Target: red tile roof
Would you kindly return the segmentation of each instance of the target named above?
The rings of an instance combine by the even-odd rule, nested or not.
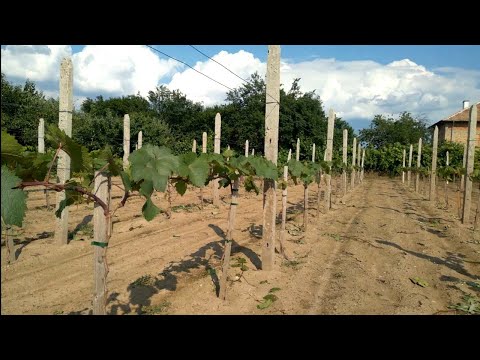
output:
[[[468,122],[469,120],[469,113],[470,107],[463,109],[451,115],[445,119],[443,119],[430,126],[431,127],[435,127],[433,126],[437,125],[442,122]],[[477,112],[477,121],[480,126],[480,102],[478,102],[477,104],[476,102]]]

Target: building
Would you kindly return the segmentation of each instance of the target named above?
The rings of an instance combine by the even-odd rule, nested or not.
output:
[[[466,99],[463,103],[463,108],[459,111],[442,120],[440,120],[429,127],[433,130],[435,126],[438,126],[439,132],[439,143],[446,140],[466,144],[468,137],[468,128],[470,103]],[[480,146],[480,102],[476,102],[477,112],[477,121],[476,142],[476,146]]]

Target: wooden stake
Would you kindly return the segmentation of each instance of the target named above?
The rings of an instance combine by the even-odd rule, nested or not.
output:
[[[123,157],[123,166],[124,170],[126,170],[129,164],[129,162],[128,158],[130,154],[130,121],[129,114],[125,114],[124,117],[123,145],[124,154]]]
[[[280,98],[280,45],[270,45],[268,49],[267,70],[265,121],[265,145],[264,149],[265,159],[272,161],[276,166],[278,154],[278,133]],[[272,270],[274,266],[275,247],[276,205],[276,181],[269,179],[264,179],[264,196],[265,200],[263,214],[263,237],[262,260],[262,269],[266,271]]]
[[[360,141],[358,141],[357,158],[357,162],[356,162],[358,169],[360,166],[361,158],[360,160],[361,154],[361,146]],[[357,183],[359,183],[360,174],[360,170],[358,170],[356,176],[357,174]]]
[[[413,150],[413,146],[414,145],[410,144],[409,156],[408,165],[409,169],[407,172],[407,187],[410,188],[411,178],[411,171],[410,169],[412,164]]]
[[[462,223],[466,223],[469,221],[470,215],[472,192],[472,181],[470,178],[473,172],[474,168],[474,162],[476,139],[477,115],[477,106],[473,105],[470,109],[470,116],[468,134],[468,142],[466,158],[466,171],[464,191],[464,199],[463,206]]]
[[[142,148],[143,142],[143,135],[142,131],[139,131],[138,136],[137,146],[137,150]]]
[[[202,153],[206,153],[207,151],[207,133],[205,132],[203,132],[202,137]],[[201,208],[203,211],[204,205],[204,200],[203,191],[203,187],[200,188],[200,194]]]
[[[445,182],[445,190],[444,188],[445,196],[445,209],[448,209],[448,191],[447,193],[448,187],[448,183],[449,185],[448,177]],[[446,154],[446,165],[448,168],[449,164],[449,151],[447,151]]]
[[[438,126],[435,126],[435,128],[433,138],[432,162],[432,166],[430,176],[430,194],[429,199],[430,201],[434,201],[436,197],[436,172],[437,160],[438,138]]]
[[[405,168],[406,162],[406,151],[407,150],[403,149],[403,157],[402,164],[403,168]],[[402,170],[402,184],[406,183],[405,182],[405,172],[406,171]]]
[[[304,184],[304,216],[303,221],[304,229],[305,233],[307,231],[308,215],[308,185]]]
[[[362,149],[362,153],[361,168],[361,182],[363,182],[364,174],[364,167],[365,153],[365,149]]]
[[[226,292],[228,272],[230,265],[231,250],[232,246],[233,238],[233,234],[236,211],[238,203],[238,195],[239,179],[234,180],[231,195],[231,202],[230,206],[228,228],[226,236],[224,254],[223,258],[222,273],[222,278],[220,279],[220,283],[219,296],[222,300],[226,300]]]
[[[464,150],[463,154],[462,167],[465,168],[466,168],[466,162],[467,148],[467,144],[464,144]],[[463,192],[464,190],[465,181],[465,177],[462,173],[461,177],[460,186],[460,191]]]
[[[355,186],[355,181],[356,171],[354,167],[355,166],[356,154],[357,139],[354,136],[353,140],[352,153],[352,164],[351,183],[351,189],[353,190]]]
[[[59,129],[64,131],[70,138],[72,135],[72,123],[73,101],[73,66],[71,58],[64,58],[61,63],[60,70],[59,118]],[[56,223],[55,238],[57,244],[68,244],[68,217],[69,211],[67,206],[62,210],[60,218],[55,218]],[[69,155],[61,149],[60,151],[57,164],[57,176],[59,183],[64,184],[70,179],[70,166],[71,160]],[[59,209],[59,205],[66,197],[65,191],[57,192],[56,201],[56,209]]]
[[[91,244],[94,245],[94,270],[95,282],[93,304],[93,315],[106,315],[107,287],[107,281],[108,267],[106,255],[109,238],[107,231],[111,225],[109,220],[105,215],[102,207],[95,203],[93,219],[94,227],[94,242]],[[111,180],[106,173],[95,171],[95,194],[110,207],[110,200]]]
[[[343,147],[342,152],[343,150],[342,156],[343,164],[347,166],[347,157],[348,137],[348,130],[344,128],[343,133]],[[346,195],[347,191],[347,173],[345,169],[343,171],[343,190],[344,196]]]
[[[280,248],[280,252],[284,257],[287,261],[288,259],[284,245],[285,243],[286,220],[287,202],[287,197],[288,191],[287,187],[288,177],[288,166],[285,165],[284,168],[283,179],[285,183],[285,187],[282,191],[282,221],[279,239]]]
[[[215,119],[215,127],[214,148],[214,153],[219,154],[220,154],[220,150],[221,128],[221,117],[220,113],[217,113]],[[213,205],[218,207],[219,205],[219,192],[218,188],[219,186],[219,179],[215,179],[212,183],[213,183]]]
[[[415,189],[416,193],[419,193],[419,185],[420,175],[419,173],[421,165],[421,161],[422,145],[422,138],[420,138],[418,144],[417,164],[417,171],[416,178]]]
[[[7,262],[8,264],[12,264],[16,259],[16,254],[15,247],[12,234],[11,232],[11,228],[8,226],[3,226],[5,230],[5,240],[7,252]]]
[[[330,108],[329,112],[327,128],[326,154],[326,161],[331,163],[333,152],[333,138],[335,115],[334,110]],[[326,181],[325,204],[325,211],[328,212],[331,207],[331,195],[332,191],[331,180],[331,174],[326,172],[325,177]],[[360,153],[358,158],[360,159]],[[360,165],[360,160],[358,161]],[[330,170],[331,172],[331,165]]]
[[[297,138],[296,154],[296,161],[299,161],[300,153],[300,140],[301,139]]]

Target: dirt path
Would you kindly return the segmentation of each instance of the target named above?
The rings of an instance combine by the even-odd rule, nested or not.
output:
[[[226,190],[221,192],[225,200],[218,210],[208,203],[202,211],[198,207],[198,191],[188,191],[184,198],[179,196],[173,201],[178,210],[170,221],[161,215],[150,223],[139,216],[142,203],[141,199],[135,199],[125,208],[119,210],[108,254],[110,271],[108,280],[109,296],[108,311],[113,314],[372,314],[430,314],[447,309],[448,305],[459,302],[464,294],[478,294],[480,279],[480,236],[458,222],[453,213],[438,209],[418,195],[390,179],[367,177],[365,182],[344,198],[345,204],[335,201],[333,210],[316,218],[316,184],[310,191],[309,231],[305,234],[300,231],[303,190],[301,186],[289,186],[289,204],[287,249],[292,261],[286,261],[277,254],[275,271],[267,273],[260,270],[262,207],[262,197],[240,193],[240,205],[234,233],[233,264],[240,258],[245,259],[248,270],[242,273],[238,267],[231,267],[227,301],[223,302],[216,298],[223,234],[227,224],[228,196]],[[93,282],[91,240],[87,234],[75,235],[69,245],[58,246],[53,243],[54,218],[52,213],[43,208],[44,201],[40,194],[30,195],[25,232],[17,237],[19,259],[15,264],[6,267],[5,248],[2,244],[2,314],[90,313]],[[81,205],[71,211],[71,232],[91,221],[91,205]],[[271,288],[280,288],[274,293],[279,299],[262,311],[256,307]],[[416,285],[409,279],[417,277],[427,282],[427,288]],[[167,205],[163,196],[157,196],[154,201],[163,208]],[[280,213],[281,196],[279,192],[277,209]],[[119,190],[112,195],[118,198]]]

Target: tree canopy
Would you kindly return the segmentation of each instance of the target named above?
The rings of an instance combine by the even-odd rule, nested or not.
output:
[[[129,113],[131,121],[131,143],[133,149],[138,131],[142,130],[144,143],[169,146],[176,154],[190,150],[193,138],[201,145],[202,132],[207,132],[209,141],[209,151],[213,150],[214,119],[218,111],[222,116],[222,126],[221,143],[224,149],[228,144],[233,149],[243,153],[245,141],[249,139],[250,149],[255,148],[257,154],[264,153],[266,84],[264,79],[256,72],[242,85],[226,94],[225,104],[206,107],[202,104],[191,100],[179,90],[172,90],[162,85],[149,92],[146,99],[138,94],[105,99],[101,96],[86,99],[78,110],[73,111],[73,139],[93,151],[109,144],[116,155],[122,156],[123,151],[123,115]],[[317,159],[322,158],[326,144],[327,116],[320,98],[314,91],[302,93],[299,79],[295,79],[288,90],[281,89],[280,94],[279,160],[285,162],[289,148],[295,151],[297,138],[301,138],[301,159],[311,159],[312,144],[316,143]],[[44,117],[46,124],[58,122],[58,100],[46,99],[42,92],[37,91],[33,82],[27,81],[24,87],[10,84],[2,73],[2,127],[14,135],[22,145],[37,146],[37,129],[39,118]],[[334,136],[334,158],[340,156],[343,129],[348,129],[350,140],[353,136],[353,128],[340,118],[336,118]]]
[[[375,115],[371,123],[369,128],[360,130],[359,140],[377,149],[390,144],[398,143],[402,145],[408,145],[417,143],[419,138],[422,138],[425,143],[430,142],[431,134],[428,129],[427,120],[421,117],[414,117],[407,111],[401,113],[398,118],[388,117],[381,115]]]

